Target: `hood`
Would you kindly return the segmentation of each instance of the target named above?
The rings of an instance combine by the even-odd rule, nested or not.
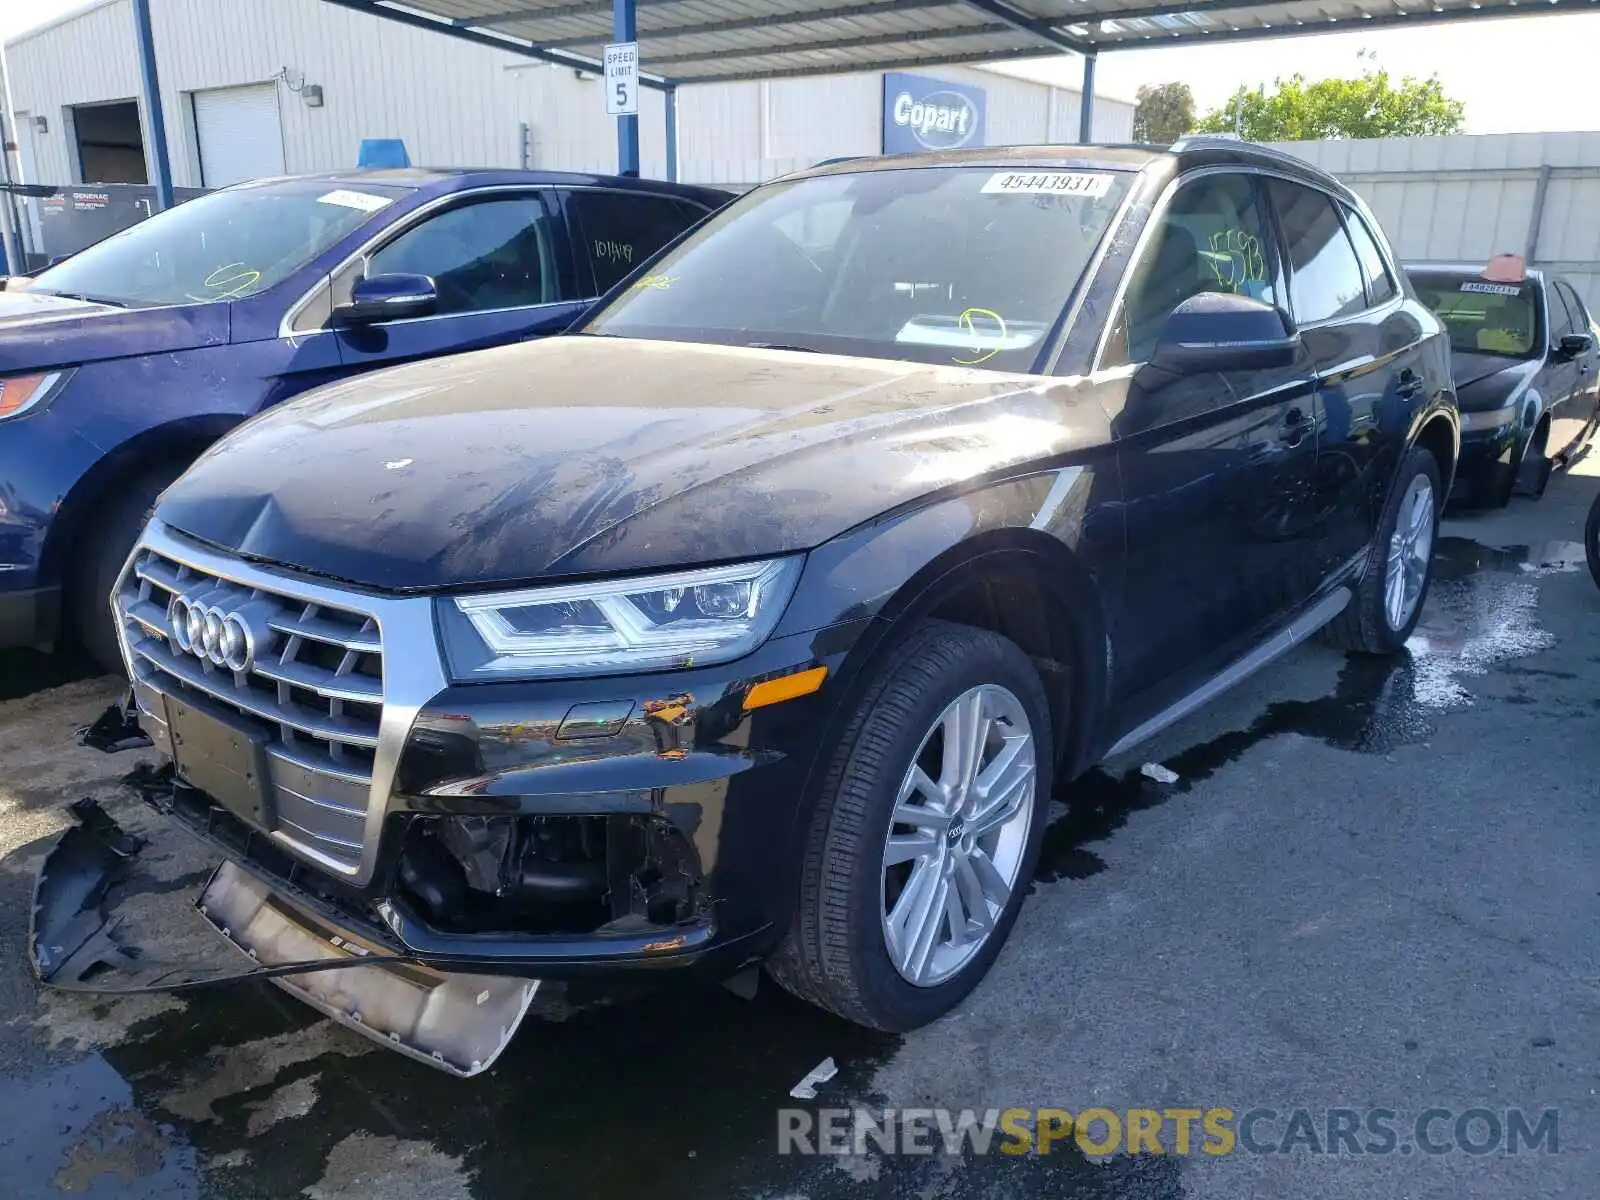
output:
[[[383,590],[426,590],[707,563],[805,550],[903,503],[979,476],[1106,442],[1106,419],[1085,383],[977,370],[792,352],[590,337],[564,337],[416,363],[335,385],[257,417],[211,449],[163,498],[157,515],[175,529],[242,555]]]
[[[226,344],[229,337],[229,305],[225,303],[147,308],[123,308],[28,290],[0,290],[0,375],[135,355],[169,353],[206,345]]]
[[[1464,411],[1487,411],[1509,405],[1517,392],[1527,385],[1537,374],[1541,365],[1539,361],[1478,352],[1452,351],[1451,360],[1459,407]]]
[[[1484,352],[1452,350],[1451,358],[1453,378],[1457,388],[1464,388],[1480,380],[1504,371],[1538,367],[1537,361]]]

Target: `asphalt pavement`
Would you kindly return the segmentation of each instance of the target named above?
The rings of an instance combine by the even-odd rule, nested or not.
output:
[[[24,960],[31,877],[68,801],[87,794],[125,805],[120,779],[140,757],[85,750],[74,737],[117,693],[114,683],[32,655],[0,654],[0,1192],[9,1197],[370,1197],[823,1196],[1200,1198],[1593,1197],[1600,1168],[1600,602],[1577,545],[1600,470],[1592,460],[1555,479],[1545,501],[1448,521],[1424,622],[1399,662],[1374,663],[1307,646],[1147,747],[1064,790],[1032,896],[992,976],[953,1016],[905,1038],[867,1033],[804,1007],[767,985],[750,1001],[715,988],[531,1020],[493,1072],[461,1082],[373,1047],[264,984],[108,1000],[39,991]],[[1024,1108],[1020,1128],[1053,1130],[1050,1152],[1013,1153],[1020,1139],[890,1155],[884,1144],[939,1116],[906,1109],[973,1110],[973,1120]],[[205,868],[188,850],[153,846],[162,892],[183,892]],[[809,1102],[790,1099],[790,1087],[828,1056],[840,1067]],[[807,1136],[870,1118],[872,1137],[839,1136],[822,1155]],[[1140,774],[1149,761],[1177,773],[1167,785]],[[1136,1120],[1152,1135],[1131,1155],[1125,1143]],[[1186,1154],[1177,1127],[1193,1120]]]

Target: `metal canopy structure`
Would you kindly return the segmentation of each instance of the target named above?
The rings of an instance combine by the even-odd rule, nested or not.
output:
[[[676,178],[676,87],[681,85],[987,62],[1073,53],[1083,56],[1083,79],[1079,141],[1090,142],[1096,56],[1100,51],[1204,43],[1559,12],[1600,11],[1600,0],[1197,0],[1148,4],[1139,0],[323,0],[331,4],[576,69],[600,73],[606,43],[638,43],[641,85],[665,92],[669,178]],[[637,116],[618,117],[619,172],[638,173]]]
[[[1600,0],[1193,0],[1187,3],[1143,3],[1138,0],[633,0],[644,85],[663,88],[671,85],[1004,60],[1072,52],[1087,56],[1102,51],[1544,13],[1598,10]],[[580,68],[596,69],[603,44],[615,40],[613,0],[326,0],[336,4]]]

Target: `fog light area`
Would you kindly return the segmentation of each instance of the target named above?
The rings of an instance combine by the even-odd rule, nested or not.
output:
[[[681,831],[663,818],[637,815],[417,817],[408,828],[398,871],[398,888],[427,923],[442,931],[465,933],[501,932],[543,934],[624,933],[671,926],[694,918],[699,897],[700,876],[693,849]]]

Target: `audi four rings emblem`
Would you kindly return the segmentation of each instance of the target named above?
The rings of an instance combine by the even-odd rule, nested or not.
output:
[[[168,622],[174,645],[197,658],[236,672],[249,671],[254,664],[258,632],[247,614],[222,605],[205,603],[205,598],[179,595],[173,598],[168,611]]]

